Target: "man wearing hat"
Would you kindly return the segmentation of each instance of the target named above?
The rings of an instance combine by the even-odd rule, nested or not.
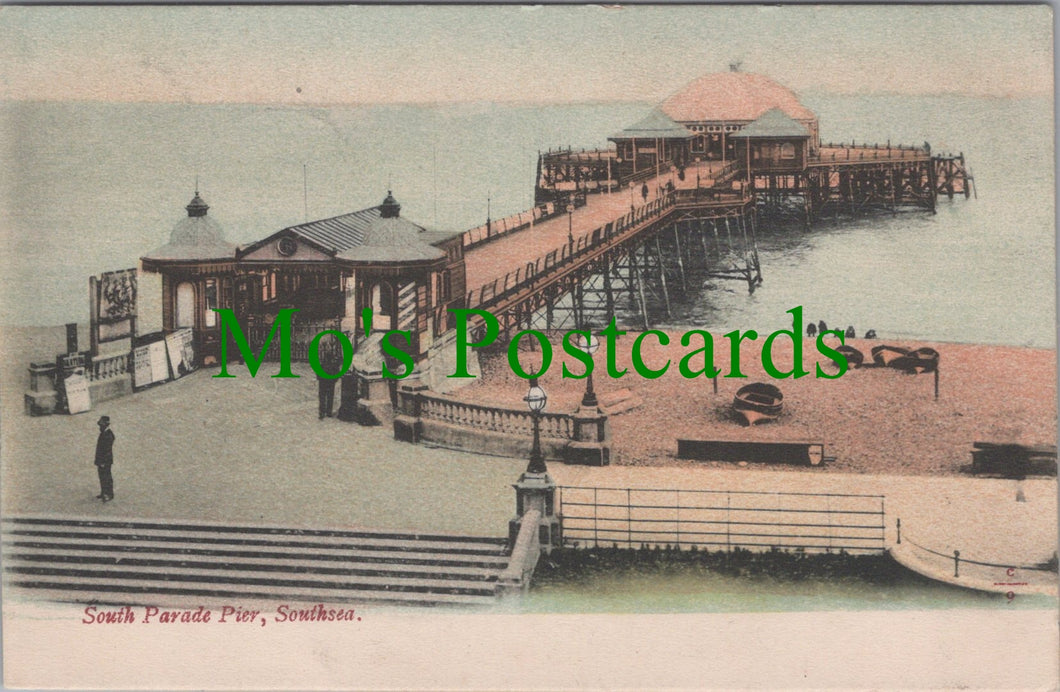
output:
[[[111,467],[113,463],[113,445],[115,437],[113,432],[109,429],[110,421],[108,416],[104,415],[97,421],[100,431],[97,441],[95,456],[95,464],[97,468],[100,483],[101,491],[97,497],[106,503],[114,498],[113,487],[113,480],[111,472]]]

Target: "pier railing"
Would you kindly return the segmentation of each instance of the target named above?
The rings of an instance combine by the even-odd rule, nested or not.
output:
[[[600,245],[611,242],[647,221],[660,217],[676,204],[677,197],[676,193],[669,193],[644,205],[635,208],[621,217],[575,239],[574,243],[568,243],[539,257],[532,261],[468,292],[465,303],[469,308],[480,308],[494,304],[533,284],[550,273],[577,261]]]
[[[464,232],[462,238],[462,244],[465,250],[475,247],[505,235],[529,228],[533,224],[552,218],[564,212],[564,205],[549,202],[537,206],[532,209],[499,219],[493,220]]]
[[[825,143],[820,145],[818,155],[809,159],[809,165],[837,162],[858,162],[877,161],[882,162],[905,161],[922,161],[930,159],[931,152],[929,147],[906,146],[901,144],[892,146],[889,142],[883,145],[875,144],[837,143]]]
[[[810,552],[882,553],[885,548],[884,497],[879,495],[589,487],[581,486],[560,486],[558,498],[564,544],[576,547],[635,547],[664,545],[724,550],[741,549],[763,551],[775,549]]]

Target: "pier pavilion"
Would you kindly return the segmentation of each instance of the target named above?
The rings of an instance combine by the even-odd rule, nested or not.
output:
[[[794,92],[766,76],[736,71],[735,66],[730,71],[702,76],[660,103],[645,118],[609,138],[614,147],[589,151],[553,150],[540,154],[535,199],[539,203],[565,204],[568,198],[589,193],[623,191],[648,184],[649,179],[695,177],[697,189],[707,188],[714,195],[750,188],[758,209],[810,223],[823,214],[908,209],[934,210],[937,194],[972,193],[963,155],[933,155],[929,145],[821,144],[820,123],[815,113],[801,103]]]
[[[448,307],[461,307],[464,295],[464,259],[460,233],[433,231],[400,216],[400,205],[390,193],[380,205],[342,215],[288,227],[241,248],[226,242],[219,224],[207,216],[208,207],[197,193],[187,208],[188,216],[175,226],[169,243],[142,257],[143,270],[162,274],[163,328],[166,332],[184,327],[193,328],[198,359],[207,365],[218,361],[222,328],[213,308],[233,309],[254,348],[264,343],[279,309],[297,309],[292,321],[294,357],[302,359],[308,342],[321,330],[341,330],[356,338],[361,331],[358,321],[361,308],[372,307],[375,330],[399,329],[412,331],[410,352],[419,359],[430,347],[434,337],[447,330]]]

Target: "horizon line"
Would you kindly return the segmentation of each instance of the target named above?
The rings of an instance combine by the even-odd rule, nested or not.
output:
[[[503,99],[491,100],[481,99],[475,100],[369,101],[219,100],[186,99],[182,100],[140,99],[65,98],[0,96],[0,102],[42,103],[127,104],[134,105],[232,105],[330,108],[335,107],[395,106],[402,107],[478,106],[489,105],[516,106],[575,106],[617,104],[654,104],[660,102],[652,99],[597,99],[557,100]],[[822,88],[802,90],[801,94],[844,96],[886,97],[891,96],[918,97],[964,97],[971,98],[1017,100],[1027,98],[1053,98],[1056,90],[1040,91],[1021,90],[1003,93],[979,92],[960,90],[949,90],[914,92],[887,90],[851,91]]]

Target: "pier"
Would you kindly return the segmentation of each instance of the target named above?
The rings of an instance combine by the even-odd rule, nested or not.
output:
[[[688,290],[691,277],[736,280],[753,292],[765,281],[756,238],[764,227],[779,233],[792,224],[810,227],[819,219],[934,211],[938,197],[974,193],[963,155],[940,155],[926,144],[821,143],[819,119],[789,90],[765,76],[733,71],[703,76],[659,105],[641,120],[610,136],[611,147],[592,151],[556,150],[538,156],[534,207],[463,231],[437,231],[406,218],[392,193],[378,206],[285,228],[238,248],[225,242],[222,229],[208,216],[209,205],[196,194],[167,244],[142,256],[144,271],[162,274],[163,332],[190,328],[197,364],[218,363],[223,337],[213,309],[233,309],[254,349],[264,347],[278,312],[294,309],[292,355],[304,360],[310,340],[322,330],[343,331],[369,361],[381,363],[377,338],[370,338],[359,318],[365,307],[373,310],[375,331],[408,331],[400,346],[424,373],[454,340],[455,309],[486,310],[499,321],[503,340],[524,328],[551,330],[605,325],[617,315],[643,329],[670,319],[675,295]],[[279,357],[274,344],[266,357]]]

